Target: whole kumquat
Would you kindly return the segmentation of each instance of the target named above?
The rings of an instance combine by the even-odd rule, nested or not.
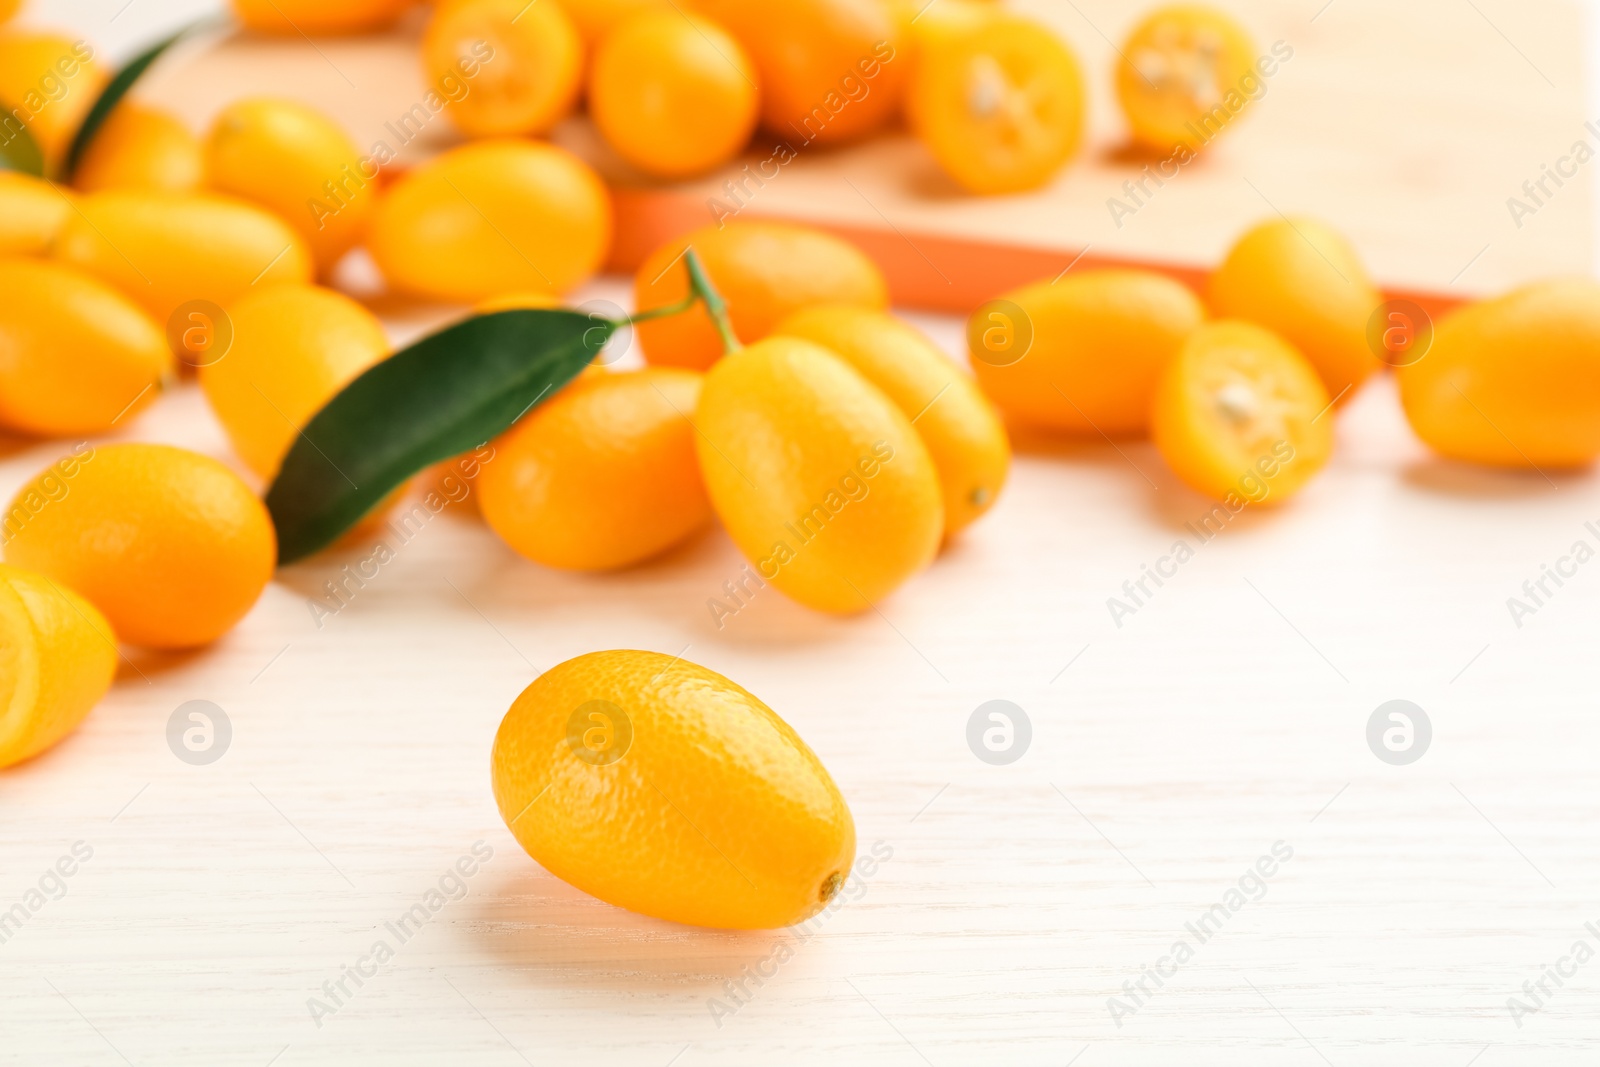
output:
[[[240,620],[258,599],[276,567],[276,542],[273,525],[262,502],[236,474],[215,460],[181,448],[150,444],[122,444],[95,448],[92,461],[80,463],[63,493],[56,489],[62,475],[52,466],[22,488],[7,513],[26,507],[30,517],[5,543],[5,561],[39,573],[84,597],[104,614],[119,638],[134,644],[166,649],[190,648],[214,641]],[[33,499],[49,501],[33,508]]]
[[[529,855],[565,881],[613,905],[673,922],[732,929],[778,928],[803,921],[830,903],[843,885],[855,859],[855,827],[849,808],[822,762],[789,725],[758,698],[720,674],[680,658],[646,651],[620,650],[586,654],[552,667],[528,686],[508,711],[496,735],[491,756],[493,791],[503,820]]]
[[[381,200],[369,230],[368,247],[387,280],[398,289],[442,300],[471,303],[508,292],[565,293],[591,276],[603,262],[611,241],[612,214],[608,191],[592,169],[572,154],[554,145],[508,138],[473,143],[451,150],[402,177]]]
[[[1435,327],[1432,344],[1420,358],[1397,369],[1401,400],[1413,430],[1434,450],[1448,457],[1500,467],[1521,468],[1567,468],[1587,465],[1600,455],[1600,285],[1588,278],[1561,278],[1525,286],[1500,297],[1467,306],[1442,319]]]
[[[943,489],[946,537],[956,534],[992,507],[1005,483],[1010,461],[1010,448],[1006,433],[995,411],[969,374],[947,357],[922,332],[884,312],[847,305],[821,305],[798,312],[779,323],[774,333],[814,341],[848,362],[901,409],[929,450]]]
[[[734,331],[741,341],[751,343],[766,337],[786,316],[811,305],[837,302],[884,310],[888,304],[887,284],[879,268],[851,243],[813,228],[790,223],[740,220],[700,229],[655,251],[634,276],[635,305],[641,312],[676,304],[689,294],[689,284],[681,260],[686,249],[692,246],[727,304]],[[646,359],[655,364],[705,370],[722,355],[722,340],[703,306],[697,305],[686,312],[640,323],[638,333]]]
[[[114,190],[81,196],[53,245],[55,259],[91,273],[125,293],[161,323],[166,323],[182,305],[199,299],[223,307],[259,285],[311,281],[312,259],[303,239],[276,216],[246,202],[212,194],[186,194],[140,190]]]
[[[763,580],[810,608],[837,614],[859,613],[881,600],[934,559],[944,532],[943,495],[933,459],[906,415],[887,396],[840,357],[808,340],[776,335],[724,358],[706,376],[695,418],[701,466],[713,505],[729,534]]]
[[[214,121],[205,144],[205,167],[211,187],[251,202],[277,215],[299,234],[310,249],[318,269],[325,272],[362,239],[376,201],[377,166],[363,159],[347,133],[327,116],[297,101],[269,98],[254,98],[231,103]]]
[[[344,385],[387,355],[390,347],[381,325],[369,310],[339,292],[310,285],[282,284],[254,291],[230,306],[227,313],[232,332],[231,346],[221,358],[201,364],[198,374],[201,387],[236,451],[256,474],[270,480],[303,427]]]
[[[6,294],[0,313],[0,426],[40,436],[72,436],[103,433],[133,417],[159,397],[162,378],[173,369],[173,359],[162,331],[136,303],[93,276],[56,262],[23,258],[0,258],[0,291]]]
[[[74,186],[86,192],[120,188],[162,190],[180,192],[198,189],[205,177],[200,141],[178,118],[164,111],[125,101],[117,107],[94,137],[74,174]]]
[[[1274,219],[1249,230],[1234,246],[1207,285],[1206,300],[1214,315],[1253,321],[1282,336],[1312,362],[1329,393],[1343,402],[1378,368],[1380,362],[1367,341],[1368,321],[1382,300],[1352,245],[1332,227],[1310,218]]]
[[[1070,272],[1059,279],[1031,284],[977,308],[968,325],[970,355],[978,383],[1013,424],[1093,438],[1144,435],[1148,429],[1151,403],[1159,376],[1206,314],[1203,305],[1190,289],[1165,276],[1142,270],[1107,269]]]
[[[740,44],[712,21],[669,10],[644,12],[625,21],[602,41],[594,57],[589,80],[589,105],[593,120],[612,147],[629,163],[652,175],[677,179],[709,171],[732,159],[748,143],[757,118],[759,104],[755,70]]]
[[[480,510],[488,525],[521,555],[547,566],[580,570],[608,570],[628,566],[659,554],[708,525],[713,514],[700,474],[691,422],[700,392],[701,375],[680,369],[652,368],[646,370],[599,374],[577,381],[531,412],[493,443],[494,461],[483,466],[476,482]]]

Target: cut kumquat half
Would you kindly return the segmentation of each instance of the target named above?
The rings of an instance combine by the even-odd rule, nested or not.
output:
[[[1121,50],[1122,58],[1116,72],[1117,94],[1135,141],[1157,151],[1181,147],[1197,151],[1216,137],[1265,89],[1262,75],[1275,67],[1269,58],[1257,73],[1255,47],[1247,31],[1225,13],[1205,5],[1175,4],[1154,11],[1133,30]]]
[[[997,194],[1024,191],[1045,185],[1078,150],[1084,128],[1085,92],[1078,62],[1066,45],[1046,28],[1022,18],[998,14],[971,33],[934,39],[920,58],[909,96],[909,114],[913,128],[943,169],[961,186],[978,194]]]
[[[1332,420],[1324,415],[1331,401],[1318,376],[1304,356],[1277,335],[1249,323],[1225,320],[1200,325],[1193,333],[1159,380],[1152,410],[1152,436],[1160,452],[1178,476],[1193,489],[1229,504],[1280,502],[1299,490],[1326,462],[1332,450]]]

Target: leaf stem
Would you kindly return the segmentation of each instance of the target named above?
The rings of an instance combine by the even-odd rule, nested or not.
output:
[[[688,312],[698,303],[703,303],[723,342],[726,354],[736,352],[743,347],[733,330],[727,312],[727,305],[706,274],[697,253],[691,248],[685,251],[684,259],[690,278],[690,293],[678,302],[635,313],[617,321],[616,325],[631,325]]]
[[[742,345],[732,328],[729,320],[726,303],[705,273],[703,266],[695,250],[691,247],[685,254],[685,262],[689,272],[692,291],[704,302],[707,311],[717,328],[724,345],[725,354],[731,354],[742,349]]]
[[[619,325],[626,324],[636,324],[683,313],[691,309],[701,298],[696,292],[692,292],[679,302],[650,309],[630,315],[619,321]]]

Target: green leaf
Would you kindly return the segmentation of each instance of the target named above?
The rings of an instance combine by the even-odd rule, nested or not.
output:
[[[29,131],[19,124],[13,127],[14,116],[7,114],[5,123],[0,128],[0,160],[0,169],[12,170],[37,177],[44,177],[44,161],[42,151]]]
[[[61,181],[70,184],[88,148],[113,111],[135,84],[160,56],[200,23],[194,23],[153,46],[133,59],[116,74],[105,87],[88,112],[75,134],[62,165]]]
[[[330,401],[300,432],[265,499],[279,536],[279,563],[293,562],[330,545],[396,488],[425,467],[483,445],[578,375],[606,343],[618,324],[586,313],[567,310],[513,310],[471,318],[424,339],[367,370]]]

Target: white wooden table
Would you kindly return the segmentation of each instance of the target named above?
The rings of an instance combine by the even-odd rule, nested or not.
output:
[[[1432,460],[1404,427],[1390,380],[1376,381],[1341,412],[1335,461],[1290,508],[1237,518],[1118,628],[1105,605],[1209,508],[1181,487],[1148,445],[1024,445],[996,510],[877,613],[843,621],[810,613],[769,590],[718,631],[705,604],[743,564],[720,530],[647,567],[603,578],[551,572],[519,559],[470,516],[448,511],[426,527],[347,607],[318,627],[307,601],[368,547],[326,554],[282,572],[250,616],[216,647],[185,656],[136,655],[85,727],[49,755],[0,776],[0,910],[22,900],[74,845],[91,856],[0,950],[0,1063],[21,1065],[666,1064],[1431,1065],[1593,1064],[1600,1041],[1600,958],[1582,963],[1519,1027],[1506,1005],[1581,941],[1600,951],[1600,808],[1597,637],[1600,564],[1586,565],[1518,629],[1505,603],[1600,521],[1600,481],[1593,475],[1507,475]],[[501,823],[488,788],[488,748],[501,715],[539,670],[586,651],[619,646],[680,653],[739,680],[786,717],[821,755],[851,803],[863,848],[893,852],[811,936],[686,929],[616,911],[555,880],[524,855]],[[980,763],[965,740],[969,715],[990,699],[1014,700],[1032,719],[1031,748],[1011,766]],[[1430,749],[1408,767],[1380,762],[1365,739],[1373,709],[1399,697],[1424,707],[1434,727]],[[120,436],[180,443],[227,459],[221,434],[189,385]],[[168,718],[188,700],[214,701],[233,724],[229,750],[210,766],[183,763],[167,745]],[[389,927],[480,841],[493,856],[403,945]],[[1277,842],[1294,853],[1202,945],[1190,931]],[[0,492],[7,495],[66,445],[7,442],[0,450]],[[1168,975],[1119,1020],[1107,1005],[1158,962]],[[358,987],[346,974],[382,939],[395,953]],[[349,994],[317,1025],[308,1002],[342,979]],[[954,351],[958,323],[920,318]],[[1198,947],[1174,974],[1168,956],[1179,939]],[[585,294],[621,298],[626,287],[606,279]]]

